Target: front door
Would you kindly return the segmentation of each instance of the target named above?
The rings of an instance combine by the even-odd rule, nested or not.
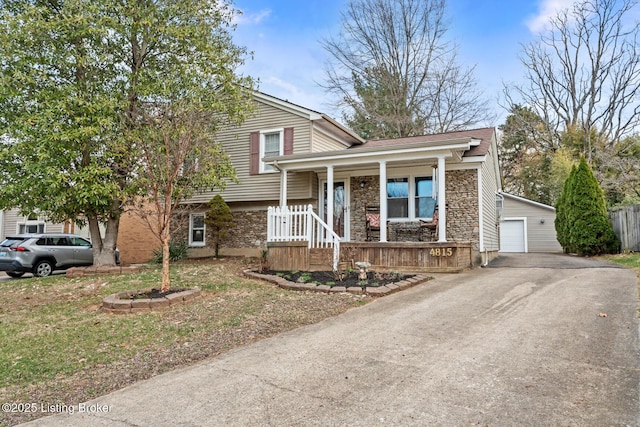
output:
[[[343,240],[347,240],[349,216],[348,213],[348,188],[345,181],[334,181],[334,196],[333,229]],[[327,184],[325,180],[323,184],[323,209],[322,216],[328,224],[329,223],[329,219],[327,215]]]

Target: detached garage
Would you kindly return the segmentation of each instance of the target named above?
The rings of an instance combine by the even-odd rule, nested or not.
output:
[[[563,252],[557,240],[554,222],[555,218],[555,208],[544,204],[506,193],[501,193],[503,201],[502,218],[500,225],[500,252]]]

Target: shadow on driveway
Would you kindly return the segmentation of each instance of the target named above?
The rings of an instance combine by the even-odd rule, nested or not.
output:
[[[555,253],[500,253],[498,257],[491,261],[488,266],[490,268],[543,268],[566,269],[601,268],[624,268],[616,264],[605,261],[600,259]]]

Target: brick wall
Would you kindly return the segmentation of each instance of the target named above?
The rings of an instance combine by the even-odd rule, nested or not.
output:
[[[124,212],[120,220],[117,244],[120,254],[122,264],[136,264],[148,262],[153,256],[153,252],[161,246],[159,239],[152,233],[147,223],[139,217],[135,211]]]

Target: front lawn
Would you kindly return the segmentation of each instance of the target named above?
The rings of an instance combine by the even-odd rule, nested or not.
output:
[[[201,360],[239,346],[336,315],[366,302],[367,298],[346,294],[332,294],[283,290],[271,284],[242,276],[241,270],[251,267],[240,259],[178,263],[172,267],[172,286],[183,288],[200,287],[203,295],[193,302],[163,311],[124,315],[105,314],[100,309],[102,298],[119,291],[158,288],[160,281],[160,267],[153,266],[147,271],[125,275],[68,279],[63,275],[41,278],[0,280],[0,403],[35,403],[39,405],[75,405],[154,375]],[[29,414],[2,411],[0,415],[0,425],[12,425],[45,415],[41,413]]]

